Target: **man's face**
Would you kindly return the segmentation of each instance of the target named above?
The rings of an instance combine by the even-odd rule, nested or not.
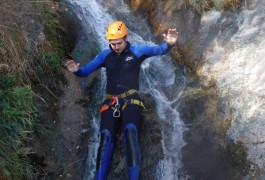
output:
[[[115,52],[119,54],[125,49],[126,45],[126,39],[122,38],[119,39],[111,40],[109,42],[111,46],[111,47]]]

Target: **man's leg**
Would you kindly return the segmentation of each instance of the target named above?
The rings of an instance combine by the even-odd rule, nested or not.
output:
[[[98,149],[97,159],[96,170],[96,180],[103,180],[107,179],[108,171],[109,171],[109,167],[111,163],[111,159],[114,147],[115,142],[116,126],[118,119],[113,118],[113,111],[114,110],[110,109],[103,112],[102,113],[101,117],[100,134],[101,136],[100,141],[100,145]]]
[[[138,180],[139,178],[140,171],[141,157],[140,147],[138,141],[138,134],[139,120],[140,122],[142,108],[140,106],[131,104],[127,105],[123,112],[123,119],[124,123],[123,130],[123,136],[126,152],[126,157],[128,169],[130,180]]]

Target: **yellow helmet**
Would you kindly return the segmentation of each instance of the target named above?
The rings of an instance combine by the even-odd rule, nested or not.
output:
[[[113,22],[109,25],[107,29],[106,38],[109,40],[117,39],[125,37],[127,34],[127,29],[125,23],[121,21],[115,21]]]

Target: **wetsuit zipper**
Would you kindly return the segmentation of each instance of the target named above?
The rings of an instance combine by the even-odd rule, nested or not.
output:
[[[119,74],[120,82],[117,86],[118,90],[122,85],[122,58],[119,58],[119,67],[118,65],[119,70]],[[121,53],[120,55],[117,55],[121,57],[122,57]]]

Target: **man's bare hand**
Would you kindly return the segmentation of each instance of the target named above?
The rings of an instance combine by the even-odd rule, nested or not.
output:
[[[167,33],[168,34],[163,34],[163,37],[164,39],[167,43],[168,44],[171,46],[174,46],[172,45],[176,44],[178,37],[178,31],[177,33],[176,29],[169,29]]]
[[[66,66],[69,71],[72,72],[77,72],[78,71],[80,67],[80,63],[76,63],[74,60],[70,60],[66,62]]]

